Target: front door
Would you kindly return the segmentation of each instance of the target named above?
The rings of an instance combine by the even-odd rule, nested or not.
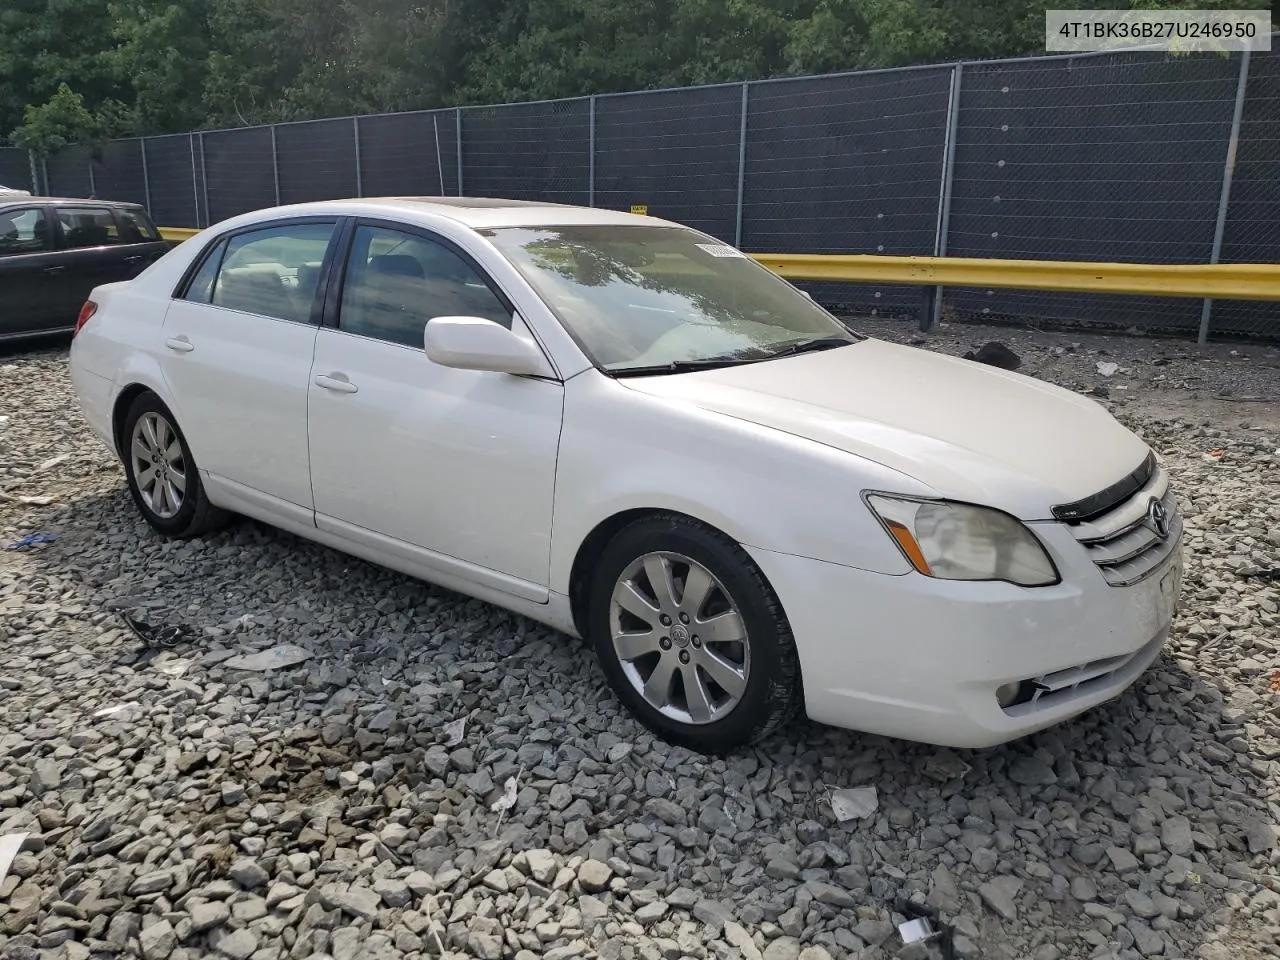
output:
[[[62,270],[60,255],[54,249],[54,234],[46,206],[9,207],[0,212],[0,339],[73,326],[75,315],[68,320],[61,316],[55,301]]]
[[[318,527],[378,545],[386,537],[417,549],[420,561],[532,600],[546,600],[556,459],[563,412],[563,386],[558,382],[437,366],[423,350],[424,327],[432,317],[450,315],[479,316],[510,327],[522,323],[476,263],[441,237],[363,222],[352,232],[336,328],[322,327],[317,339],[310,389],[309,424],[311,468]]]

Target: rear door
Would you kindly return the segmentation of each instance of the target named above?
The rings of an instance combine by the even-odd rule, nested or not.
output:
[[[58,205],[54,207],[54,224],[62,257],[61,283],[56,294],[58,311],[73,323],[89,293],[99,285],[134,278],[153,258],[162,245],[146,241],[136,229],[117,218],[117,212],[108,205],[79,207]]]
[[[57,292],[61,271],[60,254],[55,250],[54,233],[48,208],[39,204],[5,207],[0,213],[0,339],[74,326],[75,315],[69,321],[60,315]]]

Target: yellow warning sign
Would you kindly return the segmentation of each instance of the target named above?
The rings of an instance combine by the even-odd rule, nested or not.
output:
[[[630,208],[631,214],[635,215],[648,216],[648,206],[644,204],[632,204]]]

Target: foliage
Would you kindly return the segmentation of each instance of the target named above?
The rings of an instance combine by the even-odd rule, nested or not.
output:
[[[1032,53],[1043,48],[1045,3],[1022,0],[325,0],[0,0],[0,134],[10,131],[15,142],[48,144],[69,136],[72,140],[477,103],[576,96],[590,93]],[[1205,8],[1268,7],[1265,0],[1077,0],[1074,7]]]

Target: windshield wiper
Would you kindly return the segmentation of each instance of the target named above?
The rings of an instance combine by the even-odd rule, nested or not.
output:
[[[757,362],[757,359],[720,357],[716,358],[685,360],[675,360],[662,364],[606,369],[606,372],[615,377],[657,375],[715,369]]]
[[[805,353],[830,349],[858,342],[856,340],[837,337],[820,337],[794,343],[771,355],[766,359],[773,359]]]

